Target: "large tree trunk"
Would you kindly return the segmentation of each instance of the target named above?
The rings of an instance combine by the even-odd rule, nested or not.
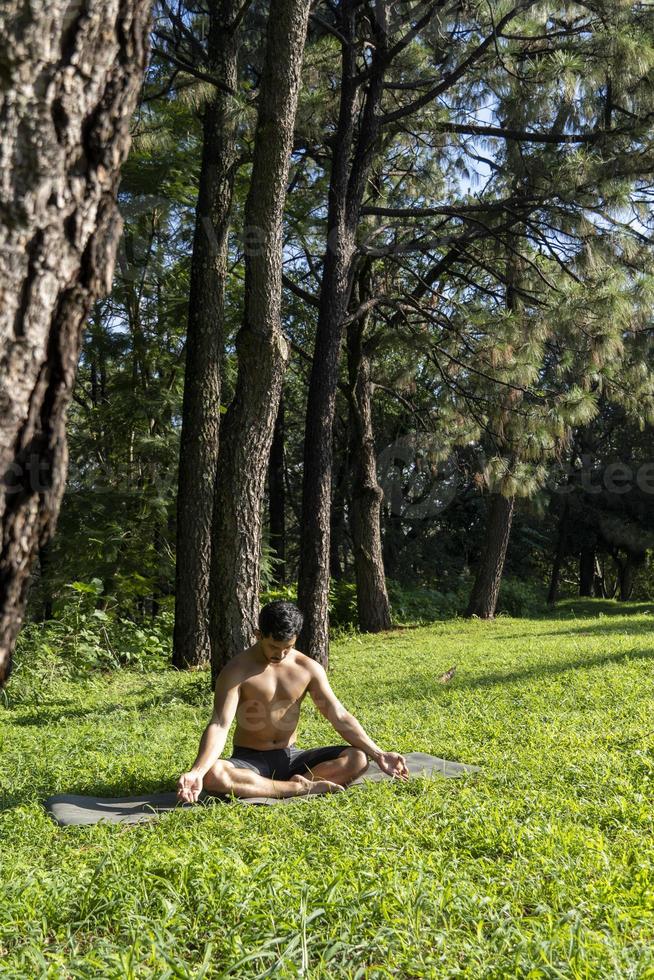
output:
[[[34,618],[39,622],[47,622],[53,618],[53,600],[51,584],[50,584],[48,572],[50,565],[50,545],[47,543],[38,550],[39,566],[39,572],[42,604],[40,612]]]
[[[364,632],[378,632],[390,629],[392,624],[383,563],[381,533],[381,510],[383,492],[377,481],[375,444],[372,423],[371,345],[365,342],[366,316],[350,321],[347,332],[350,414],[350,468],[352,480],[352,500],[350,523],[353,542],[359,629]],[[361,290],[360,301],[369,298],[367,290]]]
[[[270,546],[275,563],[273,573],[275,582],[282,586],[286,581],[286,535],[285,512],[285,461],[284,457],[285,435],[285,411],[284,398],[282,393],[274,429],[268,473]]]
[[[619,573],[619,597],[620,601],[629,601],[633,592],[635,573],[635,563],[631,555],[627,554],[624,560],[618,563]]]
[[[557,532],[557,542],[556,551],[553,562],[549,590],[547,600],[548,605],[554,605],[557,598],[560,580],[561,571],[566,552],[569,504],[568,498],[566,497],[560,517]]]
[[[311,0],[272,0],[268,22],[265,61],[262,79],[251,182],[245,209],[246,234],[249,240],[245,252],[245,303],[243,324],[237,336],[238,373],[234,398],[225,416],[221,434],[216,486],[212,544],[210,611],[213,678],[230,658],[252,642],[258,618],[263,499],[268,461],[289,350],[281,325],[282,253],[283,216],[308,18]]]
[[[62,0],[26,4],[20,0],[4,0],[0,17],[0,133],[0,471],[4,476],[0,500],[0,684],[7,678],[13,646],[23,618],[31,561],[55,531],[67,470],[65,421],[75,379],[84,327],[95,300],[110,291],[117,245],[123,224],[115,201],[121,167],[130,146],[129,122],[135,106],[147,58],[151,0],[90,0],[83,4]]]
[[[173,643],[173,664],[181,669],[208,663],[211,651],[209,632],[209,595],[212,522],[219,439],[221,381],[220,370],[224,339],[224,300],[229,224],[233,198],[237,117],[232,91],[237,87],[238,22],[239,0],[209,3],[208,70],[227,88],[216,89],[214,97],[204,108],[203,129],[204,137],[191,268],[184,394],[178,482],[176,552],[175,621]]]
[[[395,579],[400,573],[400,565],[401,547],[404,541],[401,516],[382,506],[383,527],[382,544],[382,556],[387,579]]]
[[[379,107],[383,86],[386,50],[386,36],[381,26],[376,24],[376,45],[362,108],[360,104],[361,83],[358,77],[357,54],[355,42],[355,3],[345,0],[339,7],[338,29],[343,40],[340,107],[337,131],[334,137],[327,220],[327,247],[325,252],[316,338],[308,395],[305,431],[301,537],[298,583],[298,604],[306,616],[298,647],[326,667],[328,660],[329,641],[328,604],[330,561],[330,517],[332,470],[332,433],[344,321],[352,288],[356,233],[365,186],[372,162],[379,129]],[[361,118],[359,136],[355,138],[355,124]]]
[[[335,438],[332,449],[333,459],[337,459],[335,478],[333,483],[330,513],[330,555],[329,559],[330,577],[334,580],[338,581],[343,579],[345,574],[345,541],[346,499],[348,471],[348,457],[347,444],[340,452]]]
[[[607,597],[607,589],[605,581],[604,571],[597,555],[595,559],[594,580],[594,594],[596,597],[605,598]]]
[[[511,529],[515,498],[505,496],[498,492],[492,492],[489,504],[485,544],[465,616],[476,616],[483,619],[493,619],[496,609]]]
[[[493,490],[490,496],[484,547],[466,612],[467,616],[476,616],[483,619],[493,619],[496,610],[513,519],[515,496],[505,496],[498,490]],[[507,310],[511,313],[520,313],[522,306],[517,288],[522,270],[522,263],[515,245],[517,230],[509,234],[509,241],[513,243],[513,249],[507,250],[506,263],[506,287],[505,294]],[[517,409],[523,393],[506,392],[496,424],[502,432],[511,413]],[[503,447],[508,454],[512,465],[515,461],[515,449],[508,441]],[[512,145],[509,149],[509,159],[520,156]],[[523,322],[523,329],[527,329]]]
[[[593,597],[595,594],[595,549],[591,546],[586,546],[581,549],[579,568],[579,593],[580,597]]]

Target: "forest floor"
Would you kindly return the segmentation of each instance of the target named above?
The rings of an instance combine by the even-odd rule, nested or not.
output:
[[[483,767],[479,776],[368,785],[335,797],[270,808],[227,804],[172,813],[149,825],[58,829],[39,803],[47,795],[65,791],[112,796],[173,787],[179,772],[191,763],[211,706],[207,673],[114,671],[74,683],[45,678],[33,693],[14,696],[10,685],[0,717],[0,976],[70,978],[331,977],[476,977],[638,978],[654,976],[654,605],[566,600],[549,618],[438,622],[431,626],[340,640],[333,646],[331,679],[336,692],[384,748],[421,751]],[[324,720],[307,704],[298,742],[306,747],[335,739]],[[436,678],[454,664],[458,672],[448,685]]]

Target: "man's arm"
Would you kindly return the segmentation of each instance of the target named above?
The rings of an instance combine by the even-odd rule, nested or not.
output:
[[[203,779],[206,773],[215,763],[223,750],[231,724],[235,715],[239,696],[239,677],[232,665],[227,665],[218,676],[216,683],[212,716],[201,738],[198,753],[191,769],[179,777],[177,798],[185,802],[196,802],[202,789]]]
[[[342,704],[337,698],[321,665],[313,662],[312,667],[313,676],[308,688],[309,693],[319,711],[331,724],[340,736],[353,746],[363,750],[387,774],[406,780],[409,775],[404,757],[396,752],[384,752],[367,734],[359,722]]]

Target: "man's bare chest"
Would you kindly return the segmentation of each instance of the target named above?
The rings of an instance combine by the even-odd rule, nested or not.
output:
[[[263,706],[267,706],[274,710],[283,706],[288,707],[297,702],[301,702],[307,690],[307,679],[303,676],[294,675],[282,676],[273,676],[260,675],[243,681],[240,687],[240,703],[255,702]]]

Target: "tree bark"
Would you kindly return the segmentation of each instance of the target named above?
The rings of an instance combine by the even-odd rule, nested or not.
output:
[[[224,343],[224,301],[229,227],[237,153],[237,116],[232,95],[218,87],[213,98],[203,109],[203,148],[191,266],[185,376],[178,480],[176,554],[175,616],[173,643],[173,665],[180,669],[202,665],[210,660],[209,607],[212,520],[219,444],[222,351]],[[238,32],[236,28],[239,0],[214,0],[209,5],[208,63],[211,74],[234,92],[237,86]]]
[[[594,585],[593,587],[595,596],[601,598],[607,598],[607,590],[603,570],[597,555],[595,559],[594,576]]]
[[[53,618],[53,600],[51,584],[49,580],[48,570],[50,566],[50,546],[47,542],[43,547],[38,550],[39,568],[39,573],[42,603],[40,613],[35,617],[38,622],[47,622]]]
[[[335,438],[332,449],[333,457],[337,461],[335,478],[333,482],[330,512],[330,554],[329,559],[330,577],[336,581],[343,580],[345,573],[344,565],[345,537],[346,487],[348,472],[348,455],[347,446],[340,452]]]
[[[309,10],[311,0],[272,0],[268,21],[265,62],[262,77],[251,183],[246,203],[245,292],[244,320],[236,339],[238,369],[235,394],[222,426],[215,495],[210,592],[212,671],[214,679],[224,663],[251,643],[258,619],[263,502],[267,468],[286,364],[291,350],[282,333],[281,314],[283,216]]]
[[[330,515],[332,480],[332,433],[344,322],[352,288],[357,228],[365,186],[372,162],[380,125],[378,111],[381,99],[386,61],[386,35],[380,25],[376,26],[375,40],[376,44],[367,84],[367,90],[361,106],[355,38],[355,2],[342,0],[338,27],[343,40],[340,106],[337,130],[334,137],[327,220],[327,246],[324,257],[317,330],[309,388],[305,431],[301,537],[298,579],[298,603],[306,619],[297,647],[326,667],[328,662],[329,640],[328,604],[330,560]],[[359,132],[355,133],[356,121],[360,118]]]
[[[274,581],[281,586],[286,583],[286,546],[285,501],[284,449],[285,441],[285,411],[284,398],[282,392],[274,430],[268,472],[270,544],[273,556],[276,561],[274,568]]]
[[[381,532],[381,511],[383,492],[377,481],[375,444],[372,423],[372,382],[371,375],[372,345],[364,339],[368,319],[363,317],[349,322],[347,334],[350,416],[350,468],[352,480],[352,501],[350,522],[353,544],[359,629],[364,632],[378,632],[390,629],[392,624],[383,562]],[[362,289],[358,300],[365,301],[368,297],[369,289]],[[368,282],[362,278],[362,283],[367,286]]]
[[[490,497],[484,547],[466,612],[467,616],[476,616],[483,619],[493,619],[496,610],[514,513],[515,496],[504,496],[501,492],[493,490]],[[507,250],[505,299],[507,310],[511,313],[521,313],[522,304],[519,299],[518,285],[520,280],[523,264],[516,247],[516,231],[509,234],[509,241],[512,245],[511,250]],[[505,392],[501,402],[499,416],[496,423],[502,432],[510,415],[522,400],[522,392],[517,399]],[[516,459],[516,449],[509,440],[502,438],[500,442],[504,451],[508,453],[512,466]],[[516,158],[520,156],[515,147],[509,150],[509,158],[516,166]]]
[[[594,597],[595,571],[595,551],[593,547],[588,546],[582,548],[580,555],[579,574],[579,593],[580,597]]]
[[[485,545],[477,572],[474,585],[466,612],[466,616],[476,616],[483,619],[492,619],[495,615],[512,523],[515,497],[506,497],[497,492],[493,492],[490,497],[487,524]]]
[[[561,570],[566,551],[569,504],[567,496],[564,501],[558,527],[556,551],[553,562],[549,590],[547,600],[548,605],[553,606],[556,602],[560,580]]]
[[[65,423],[76,374],[83,331],[95,299],[109,293],[122,221],[115,201],[121,168],[130,146],[129,122],[136,103],[148,53],[150,0],[91,0],[75,4],[61,0],[26,5],[18,0],[5,0],[0,17],[0,32],[4,41],[0,58],[0,463],[3,482],[0,497],[0,684],[8,677],[11,654],[24,614],[29,574],[35,554],[54,533],[65,484],[67,465]]]
[[[627,554],[624,561],[620,561],[618,565],[619,571],[619,597],[620,601],[628,601],[631,597],[633,592],[635,572],[635,564],[631,556]]]

